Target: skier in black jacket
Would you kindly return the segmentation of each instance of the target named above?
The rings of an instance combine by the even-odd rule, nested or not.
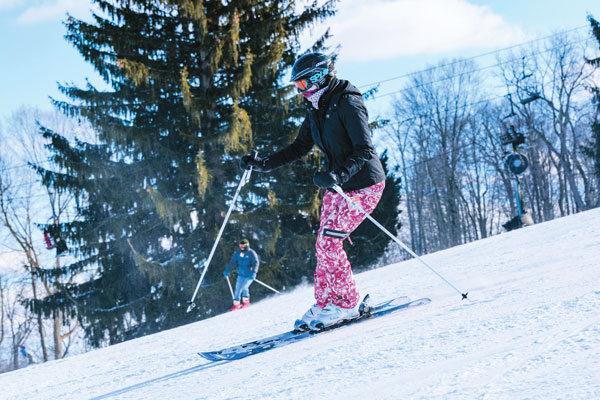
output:
[[[293,143],[268,157],[254,158],[250,155],[243,156],[239,164],[242,169],[252,167],[257,171],[267,172],[303,157],[316,145],[325,154],[325,163],[321,171],[316,172],[313,178],[314,185],[326,190],[323,197],[320,226],[316,245],[317,265],[314,275],[315,296],[316,302],[294,325],[297,330],[315,329],[329,326],[358,315],[359,294],[354,281],[350,264],[343,248],[343,242],[366,217],[331,188],[335,185],[340,186],[348,196],[368,213],[373,211],[381,197],[385,184],[385,176],[382,165],[371,141],[367,112],[361,93],[347,81],[336,78],[332,60],[322,53],[308,53],[297,59],[292,70],[292,81],[305,99],[307,114]]]

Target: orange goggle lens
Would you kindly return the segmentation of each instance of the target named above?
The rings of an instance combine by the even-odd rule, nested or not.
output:
[[[301,79],[303,80],[295,81],[294,84],[298,90],[299,89],[301,91],[306,91],[308,88],[308,83],[306,79]]]

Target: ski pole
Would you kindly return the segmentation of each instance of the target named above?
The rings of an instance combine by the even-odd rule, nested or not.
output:
[[[266,284],[257,279],[255,279],[255,283],[256,282],[269,289],[278,294],[280,294],[280,292]]]
[[[234,297],[234,294],[230,280],[228,276],[224,277],[226,278],[231,294],[233,300]]]
[[[462,296],[462,300],[466,299],[472,301],[467,297],[469,292],[463,293],[427,263],[413,251],[401,241],[393,235],[384,227],[366,212],[359,205],[354,203],[343,191],[338,185],[334,185],[333,188],[337,193],[341,195],[344,199],[348,201],[351,206],[355,207],[380,229],[385,233],[405,250],[424,265],[446,283],[456,291]]]
[[[239,183],[231,203],[213,246],[208,259],[204,266],[203,271],[193,294],[191,300],[187,301],[188,306],[187,311],[188,313],[197,305],[193,302],[198,292],[209,265],[215,252],[217,246],[238,196],[242,187],[249,181],[252,170],[252,166],[251,168],[245,170]],[[256,159],[257,155],[257,151],[252,151],[252,158]]]

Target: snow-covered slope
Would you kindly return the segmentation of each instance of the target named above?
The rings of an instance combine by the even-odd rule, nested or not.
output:
[[[369,292],[375,300],[401,295],[432,298],[431,304],[333,331],[281,348],[232,362],[209,362],[197,356],[196,352],[216,349],[288,330],[295,319],[312,304],[312,289],[306,287],[253,304],[250,308],[63,360],[51,362],[0,375],[0,398],[13,399],[345,399],[600,399],[600,208],[522,229],[426,256],[426,260],[460,289],[469,292],[472,303],[461,301],[460,296],[414,259],[357,275],[356,279],[363,294]]]

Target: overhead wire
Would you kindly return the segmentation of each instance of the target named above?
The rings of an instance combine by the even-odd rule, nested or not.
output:
[[[466,58],[462,58],[454,61],[435,66],[430,67],[420,70],[414,71],[393,77],[357,86],[360,88],[377,85],[395,80],[401,79],[433,70],[457,64],[465,61],[466,60],[471,60],[495,54],[516,48],[526,46],[538,42],[586,28],[589,28],[589,25],[582,25],[539,38],[509,46],[504,48],[498,49]]]
[[[443,108],[441,111],[444,112],[451,112],[460,110],[468,108],[476,105],[481,104],[489,103],[494,100],[505,97],[505,95],[495,95],[484,99],[478,100],[473,102],[464,104],[460,106],[450,108],[450,107]],[[405,119],[391,123],[387,123],[382,127],[389,127],[402,124],[420,118],[426,117],[431,113],[421,113]]]
[[[454,78],[494,68],[520,60],[533,57],[550,52],[560,47],[561,45],[548,48],[541,51],[533,52],[525,56],[510,59],[497,62],[497,63],[481,67],[453,75],[446,76],[436,80],[424,82],[419,84],[403,88],[379,95],[375,94],[368,96],[367,100],[372,100],[404,92],[413,89],[453,79]],[[425,69],[420,71],[416,71],[407,75],[418,75],[418,74],[453,65],[463,62],[470,59],[461,59],[454,62],[440,65],[433,68]],[[569,44],[573,44],[581,41],[577,39],[567,42]]]

